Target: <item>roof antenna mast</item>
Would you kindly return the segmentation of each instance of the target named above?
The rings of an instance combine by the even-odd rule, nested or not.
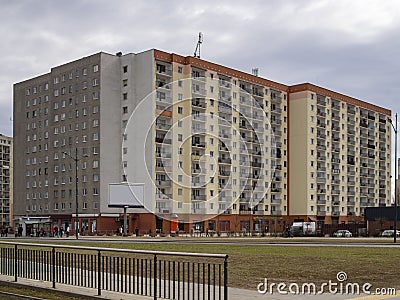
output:
[[[200,48],[203,41],[203,35],[200,31],[199,34],[197,45],[194,53],[194,57],[196,58],[200,58]]]

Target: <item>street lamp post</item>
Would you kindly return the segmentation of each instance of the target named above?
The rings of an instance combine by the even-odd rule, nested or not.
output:
[[[75,157],[71,156],[69,153],[63,152],[63,153],[71,158],[75,163],[75,197],[76,207],[75,226],[75,234],[77,240],[78,238],[79,232],[78,227],[79,223],[78,216],[78,160],[79,162],[78,155],[78,150],[76,146],[75,151]]]
[[[389,119],[391,125],[394,131],[395,135],[395,191],[394,196],[395,194],[394,201],[394,211],[395,209],[394,218],[394,243],[398,242],[397,241],[397,217],[398,219],[397,212],[397,197],[398,173],[397,145],[397,137],[398,129],[397,124],[398,126],[397,116],[397,112],[395,115],[395,126],[393,123],[391,119]]]

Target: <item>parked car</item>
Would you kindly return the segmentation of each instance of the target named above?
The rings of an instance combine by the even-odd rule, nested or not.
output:
[[[340,230],[336,231],[333,235],[335,237],[352,237],[352,233],[348,230]]]
[[[384,237],[393,237],[394,235],[394,230],[386,230],[384,231],[383,231],[381,236]],[[400,231],[398,230],[396,230],[397,236],[400,236]]]

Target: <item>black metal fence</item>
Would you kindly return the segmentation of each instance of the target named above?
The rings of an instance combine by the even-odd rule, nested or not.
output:
[[[156,299],[160,298],[169,299],[202,299],[206,300],[215,299],[228,299],[228,255],[214,254],[172,252],[161,252],[121,249],[84,247],[4,242],[0,242],[0,274],[14,277],[14,281],[23,278],[52,282],[54,289],[57,283],[97,289],[97,294],[101,295],[102,290],[150,296]]]

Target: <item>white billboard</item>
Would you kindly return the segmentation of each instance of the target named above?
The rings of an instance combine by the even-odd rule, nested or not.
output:
[[[114,183],[109,185],[109,207],[123,207],[127,206],[133,208],[140,208],[144,207],[144,184],[122,183]]]

